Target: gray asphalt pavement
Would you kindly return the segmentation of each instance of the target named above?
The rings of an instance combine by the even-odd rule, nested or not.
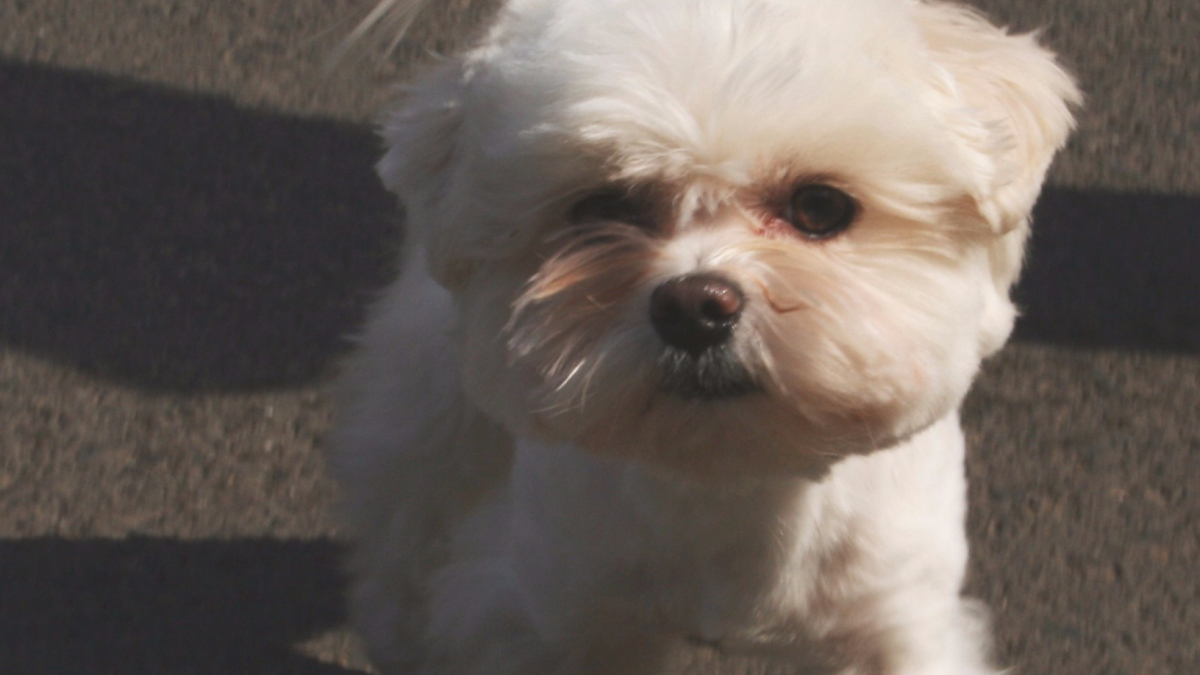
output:
[[[392,203],[370,171],[379,148],[368,124],[424,47],[444,48],[478,21],[488,3],[453,0],[396,59],[360,58],[327,73],[327,56],[374,0],[0,0],[0,675],[103,673],[336,674],[366,670],[356,639],[344,628],[336,533],[327,514],[335,495],[318,459],[330,413],[321,391],[370,295],[389,276],[400,226]],[[1192,675],[1200,672],[1200,101],[1200,5],[1194,0],[978,0],[979,7],[1020,30],[1037,28],[1077,74],[1089,97],[1078,134],[1057,164],[1038,210],[1030,264],[1018,293],[1026,312],[1013,345],[987,366],[964,411],[971,449],[973,563],[968,589],[994,607],[997,661],[1029,675]],[[756,666],[697,653],[681,672],[756,672]]]

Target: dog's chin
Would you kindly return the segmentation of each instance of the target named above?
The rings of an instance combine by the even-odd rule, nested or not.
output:
[[[957,398],[952,391],[933,397],[879,384],[851,389],[836,397],[820,387],[820,382],[797,376],[782,382],[739,359],[735,349],[716,348],[697,355],[661,346],[652,359],[641,366],[617,363],[594,374],[592,389],[573,406],[542,398],[526,419],[530,424],[512,430],[555,443],[569,443],[598,456],[633,461],[680,476],[689,476],[703,481],[788,476],[820,479],[834,464],[844,458],[883,450],[903,441],[951,411]]]
[[[662,393],[685,400],[701,402],[725,400],[762,392],[761,388],[749,371],[728,348],[710,349],[696,355],[674,348],[667,347],[657,361],[662,375],[660,389]]]
[[[599,457],[630,461],[667,474],[709,482],[751,477],[801,476],[819,478],[838,457],[866,451],[869,438],[856,439],[856,430],[843,425],[836,429],[819,427],[796,411],[794,404],[754,379],[752,372],[731,355],[716,350],[696,357],[672,351],[659,354],[657,367],[625,370],[595,387],[581,405],[546,413],[539,411],[526,418],[531,423],[512,430],[552,443],[568,443]]]

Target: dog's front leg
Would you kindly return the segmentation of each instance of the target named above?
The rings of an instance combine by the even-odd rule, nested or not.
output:
[[[594,617],[589,621],[575,621],[549,616],[539,604],[536,590],[523,587],[514,573],[512,557],[503,555],[448,565],[437,578],[431,604],[430,635],[432,658],[420,675],[653,675],[660,672],[667,655],[667,643],[658,637],[632,632],[629,627]],[[589,607],[583,606],[577,616],[589,615]]]
[[[536,447],[518,440],[511,481],[505,493],[478,508],[458,526],[450,561],[433,576],[430,599],[429,634],[433,656],[427,673],[439,675],[652,675],[661,672],[672,642],[649,627],[642,594],[630,591],[626,582],[629,558],[642,548],[633,544],[633,527],[622,519],[619,501],[621,474],[604,462],[590,459],[568,448]]]

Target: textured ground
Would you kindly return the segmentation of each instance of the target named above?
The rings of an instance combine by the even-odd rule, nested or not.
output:
[[[397,229],[391,202],[370,173],[378,146],[367,125],[406,68],[381,61],[351,62],[327,75],[323,62],[370,0],[8,0],[0,3],[0,672],[6,675],[84,673],[350,673],[366,668],[343,624],[335,536],[326,514],[334,492],[322,474],[318,455],[329,414],[320,390],[368,294],[388,277]],[[1019,293],[1027,312],[1016,343],[987,367],[964,412],[971,443],[973,565],[969,588],[995,608],[998,659],[1023,673],[1181,675],[1200,672],[1200,99],[1200,6],[1192,0],[979,0],[992,15],[1023,30],[1046,25],[1044,37],[1078,74],[1090,98],[1078,134],[1057,165],[1039,210],[1030,266]],[[449,2],[451,10],[422,33],[441,37],[478,16],[477,8]],[[714,658],[699,653],[692,669],[712,673]]]

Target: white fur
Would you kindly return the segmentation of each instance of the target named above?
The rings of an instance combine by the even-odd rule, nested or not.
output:
[[[330,464],[345,488],[344,517],[354,542],[352,610],[377,664],[387,673],[552,675],[658,673],[672,651],[691,640],[780,659],[805,673],[963,675],[988,673],[984,611],[958,596],[966,563],[964,453],[956,411],[981,361],[1005,343],[1015,314],[1007,292],[1018,274],[1029,216],[1052,155],[1066,139],[1078,95],[1071,80],[1029,36],[1012,36],[956,5],[910,0],[510,0],[480,45],[429,70],[387,120],[381,175],[408,207],[411,237],[402,275],[377,304],[343,380],[343,403]],[[728,350],[760,390],[746,396],[694,400],[665,392],[657,357],[664,349],[648,317],[649,294],[667,279],[696,272],[716,273],[742,289],[746,303]],[[861,212],[849,230],[827,241],[813,242],[780,225],[772,197],[809,181],[831,184],[856,198]],[[661,207],[649,229],[618,222],[572,228],[565,216],[577,198],[612,184],[652,193]],[[425,2],[390,2],[405,26]]]

